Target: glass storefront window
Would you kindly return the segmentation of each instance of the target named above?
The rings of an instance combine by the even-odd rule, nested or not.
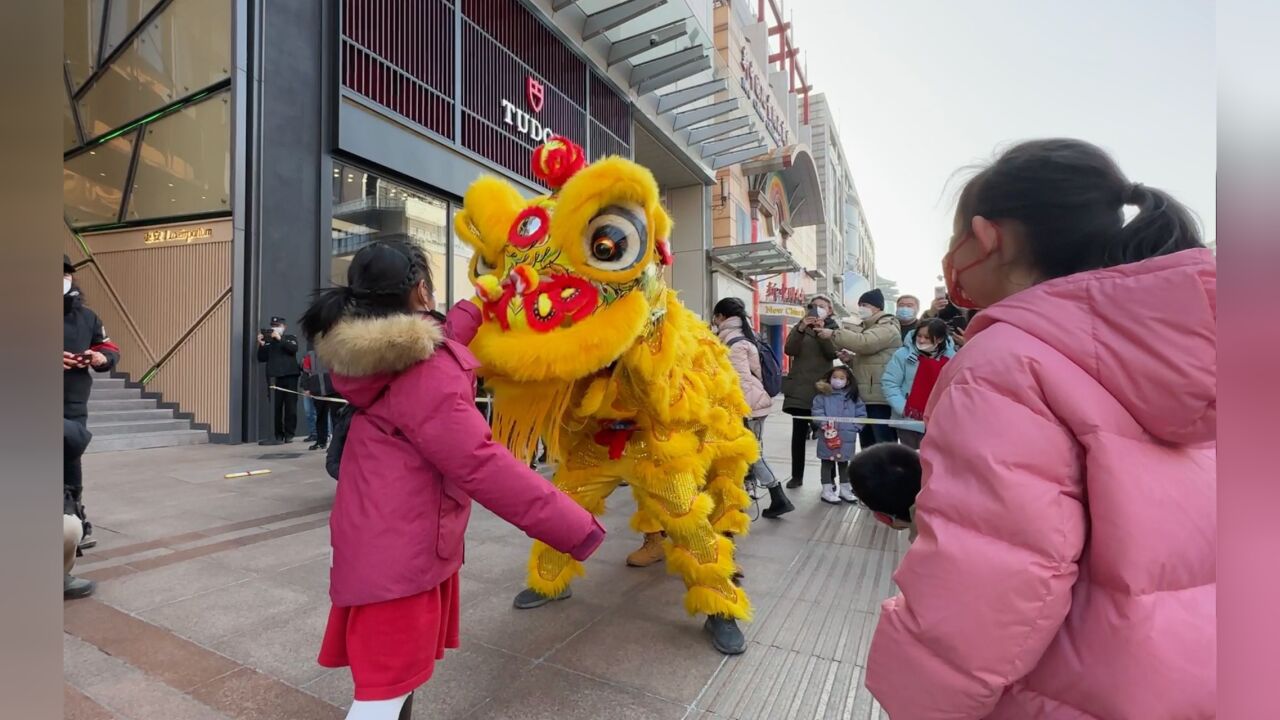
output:
[[[104,224],[117,222],[136,134],[133,133],[113,139],[64,162],[64,212],[69,223],[74,227]]]
[[[452,276],[450,286],[451,292],[448,302],[450,307],[460,301],[471,297],[477,293],[470,279],[470,265],[474,252],[469,244],[450,237],[453,255]]]
[[[185,107],[146,126],[126,219],[133,220],[229,210],[231,165],[230,148],[230,92],[224,91]]]
[[[173,102],[229,77],[230,63],[230,3],[204,0],[174,0],[132,42],[106,70],[78,103],[85,132],[90,137],[95,137],[141,118]]]
[[[376,240],[405,240],[422,247],[429,258],[436,302],[442,312],[446,311],[448,283],[447,267],[448,237],[448,205],[446,201],[415,191],[353,166],[335,161],[332,178],[333,195],[331,283],[345,286],[351,259],[360,248]]]
[[[72,149],[79,144],[79,141],[69,99],[64,91],[63,96],[64,101],[63,106],[64,110],[63,115],[63,145],[64,151]]]
[[[91,75],[95,69],[105,0],[66,0],[64,4],[64,59],[73,89],[78,89]]]
[[[147,14],[158,4],[159,0],[112,0],[110,7],[110,16],[107,21],[106,42],[103,52],[104,58],[108,55],[123,41],[124,37],[138,25]]]

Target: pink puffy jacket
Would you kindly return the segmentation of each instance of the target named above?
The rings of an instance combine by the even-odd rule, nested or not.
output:
[[[915,516],[919,535],[894,576],[902,594],[885,601],[868,660],[866,685],[894,720],[1071,718],[1116,720],[1197,719],[1216,716],[1215,554],[1216,268],[1210,250],[1195,250],[1049,281],[1005,299],[974,318],[966,345],[946,367],[926,414],[929,430],[923,444],[924,481]]]
[[[718,337],[728,347],[729,359],[739,378],[742,391],[745,399],[752,412],[751,417],[756,418],[766,417],[771,413],[774,402],[763,386],[761,365],[758,347],[743,334],[741,317],[729,317],[719,326]],[[734,342],[738,337],[744,340]]]
[[[475,404],[474,371],[479,364],[462,343],[473,336],[480,314],[473,304],[464,301],[449,313],[443,334],[439,323],[409,315],[344,319],[315,341],[318,353],[332,371],[335,388],[358,409],[348,431],[330,524],[333,549],[330,594],[334,606],[355,606],[410,596],[433,588],[456,572],[463,562],[464,542],[472,498],[537,539],[582,561],[602,543],[605,532],[592,515],[490,438],[489,428]]]

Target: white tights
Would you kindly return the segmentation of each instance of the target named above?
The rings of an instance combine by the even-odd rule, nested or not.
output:
[[[354,701],[345,720],[398,720],[402,708],[409,695],[407,694],[394,699],[377,701]]]

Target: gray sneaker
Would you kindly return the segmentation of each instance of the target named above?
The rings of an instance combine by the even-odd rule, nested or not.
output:
[[[573,596],[571,588],[567,587],[562,592],[553,597],[545,596],[530,588],[522,591],[516,596],[513,603],[515,608],[520,609],[531,609],[543,606],[553,601],[558,601],[567,599]]]
[[[64,574],[64,600],[69,599],[78,599],[88,597],[93,594],[96,589],[96,583],[86,579],[76,578],[68,574]]]
[[[727,655],[735,655],[743,653],[746,648],[746,640],[735,619],[718,616],[709,616],[704,624],[704,628],[711,636],[712,643],[716,650]]]

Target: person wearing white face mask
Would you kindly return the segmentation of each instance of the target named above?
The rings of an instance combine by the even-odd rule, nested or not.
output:
[[[785,486],[792,489],[800,487],[803,481],[811,423],[806,419],[800,419],[809,415],[816,390],[815,383],[828,373],[837,357],[837,350],[829,334],[840,326],[832,316],[832,305],[827,297],[818,294],[809,301],[805,317],[791,329],[785,343],[785,353],[791,359],[787,374],[783,379],[782,387],[784,396],[783,411],[793,416],[791,447],[791,477]]]
[[[76,270],[68,256],[64,255],[64,349],[63,353],[64,385],[63,399],[65,420],[76,423],[83,428],[87,427],[88,402],[92,386],[91,367],[94,372],[105,373],[114,369],[119,359],[119,348],[109,338],[99,317],[85,305],[81,290],[74,281]],[[80,455],[88,444],[86,439],[77,453],[69,453],[64,456],[64,485],[72,498],[77,517],[83,522],[83,537],[79,544],[79,548],[91,548],[97,543],[92,536],[93,525],[87,521],[81,500],[83,488]]]
[[[874,289],[865,293],[859,298],[857,322],[853,327],[820,331],[819,335],[831,339],[838,348],[840,359],[852,368],[860,396],[866,405],[868,418],[887,420],[891,417],[891,410],[880,385],[885,367],[894,354],[903,344],[898,317],[884,311],[885,300],[881,290]],[[860,434],[861,447],[865,449],[879,442],[893,442],[897,440],[896,430],[886,425],[872,424],[864,427]]]
[[[922,420],[925,407],[943,367],[955,355],[956,349],[946,322],[936,318],[918,322],[919,327],[908,334],[905,346],[896,351],[885,369],[882,379],[882,386],[894,418]],[[924,433],[898,428],[897,433],[901,443],[918,450]]]

